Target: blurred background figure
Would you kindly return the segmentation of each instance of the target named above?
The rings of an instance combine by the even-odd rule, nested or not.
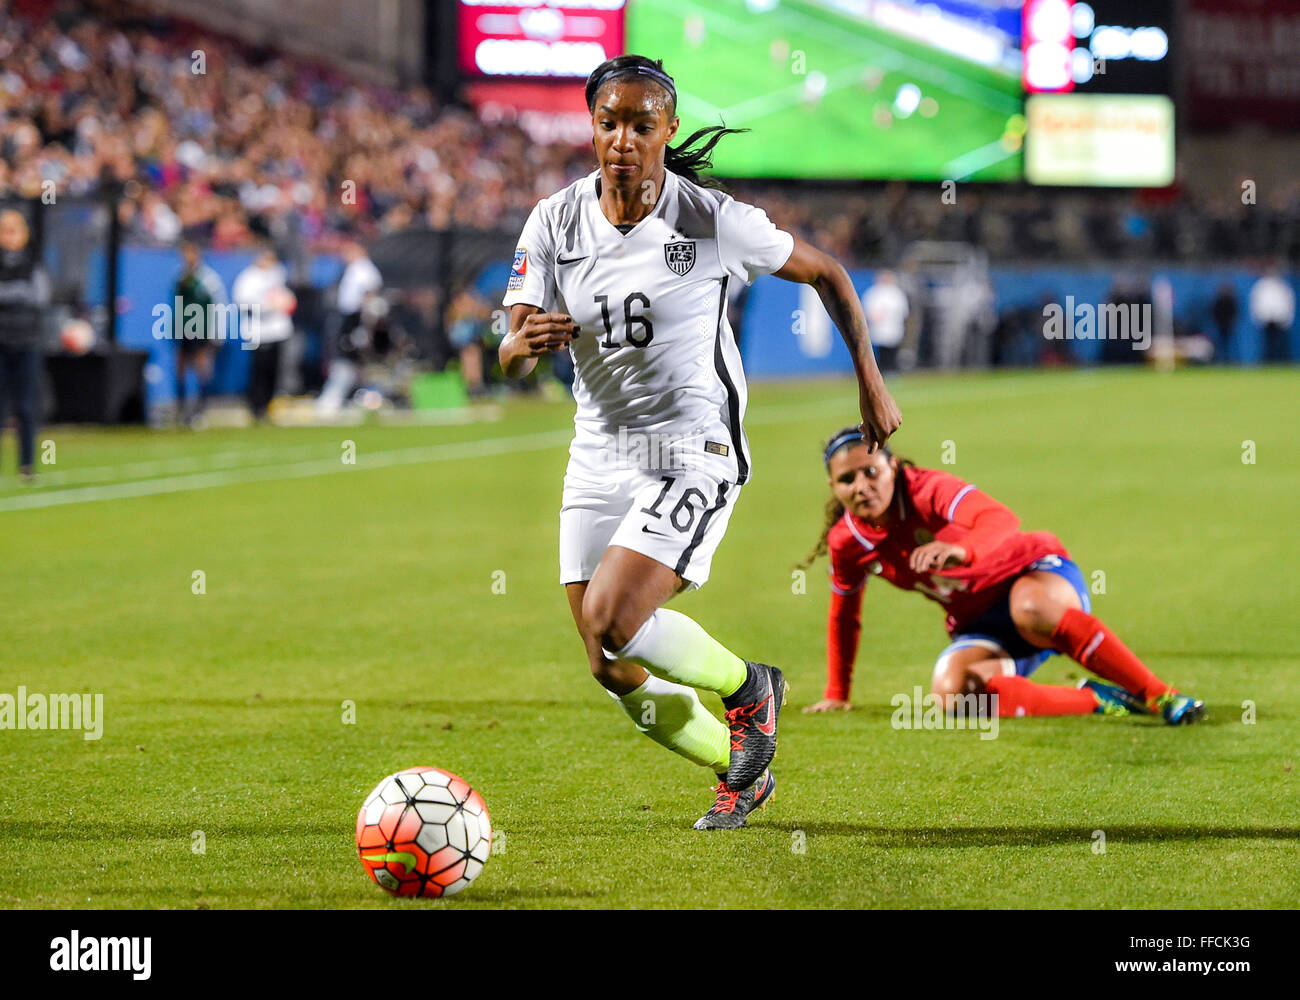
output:
[[[363,324],[363,311],[372,303],[383,286],[383,278],[361,243],[355,240],[348,240],[340,251],[345,265],[336,291],[335,310],[330,322],[331,330],[327,338],[328,378],[317,401],[317,412],[326,415],[338,412],[356,385],[358,376],[357,353],[352,343],[354,335]]]
[[[468,395],[472,398],[482,397],[487,391],[484,373],[484,359],[485,341],[491,331],[491,306],[470,284],[453,297],[448,313],[448,337],[452,346],[458,353]]]
[[[29,226],[23,214],[13,208],[0,212],[0,438],[12,412],[17,424],[19,474],[25,482],[33,482],[38,389],[41,371],[43,323],[50,300],[50,284],[31,243]]]
[[[1280,269],[1275,265],[1270,265],[1252,287],[1249,296],[1249,309],[1251,321],[1260,329],[1263,341],[1263,360],[1267,362],[1285,362],[1290,360],[1289,334],[1295,318],[1295,295],[1290,285],[1282,278]]]
[[[1104,323],[1104,317],[1110,313],[1099,309],[1097,319],[1097,335],[1102,337],[1100,358],[1103,363],[1118,364],[1142,364],[1147,360],[1142,351],[1134,350],[1131,335],[1145,325],[1145,333],[1150,336],[1154,309],[1151,278],[1144,274],[1125,273],[1118,276],[1104,305],[1121,309],[1126,318],[1121,324],[1127,322],[1129,330],[1111,330]],[[1131,336],[1125,337],[1118,335],[1125,332]]]
[[[194,242],[186,241],[181,247],[183,266],[173,288],[174,326],[173,336],[176,348],[177,406],[177,422],[198,427],[202,422],[216,354],[224,338],[233,336],[236,331],[215,329],[220,320],[219,308],[227,303],[227,294],[224,284],[214,270],[203,261],[200,249]]]
[[[1239,303],[1235,289],[1232,283],[1226,281],[1220,284],[1211,306],[1211,316],[1214,346],[1214,357],[1219,358],[1226,357],[1237,322],[1239,313]]]
[[[281,358],[285,344],[293,333],[292,313],[297,302],[287,286],[286,272],[269,246],[264,246],[258,253],[253,262],[237,276],[232,289],[232,301],[239,306],[245,325],[245,340],[254,352],[248,390],[248,402],[255,421],[265,419],[269,404],[278,390]]]
[[[895,273],[891,270],[882,270],[877,273],[874,284],[867,290],[862,300],[871,340],[876,353],[879,366],[882,371],[896,371],[898,367],[898,352],[904,338],[906,321],[909,314],[909,303],[906,295],[899,286]]]

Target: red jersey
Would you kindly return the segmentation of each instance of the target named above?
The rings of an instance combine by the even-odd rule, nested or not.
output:
[[[828,666],[830,677],[826,697],[845,701],[860,629],[860,593],[869,575],[879,575],[901,589],[918,591],[944,606],[947,612],[946,626],[950,634],[958,632],[963,624],[978,617],[1004,595],[1010,582],[1035,560],[1050,554],[1070,558],[1062,543],[1050,532],[1019,532],[1019,520],[1009,509],[962,480],[943,471],[906,466],[903,472],[910,500],[907,518],[887,530],[877,529],[846,511],[828,534],[832,594],[828,638]],[[915,573],[907,563],[914,549],[935,540],[961,545],[969,556],[963,565],[935,572]]]

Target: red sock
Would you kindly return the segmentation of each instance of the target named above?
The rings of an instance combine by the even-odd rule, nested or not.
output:
[[[1147,668],[1138,658],[1115,634],[1096,617],[1077,609],[1069,609],[1062,616],[1052,635],[1053,647],[1070,657],[1092,672],[1149,701],[1171,689]]]
[[[1067,686],[1038,684],[1026,677],[1018,676],[996,676],[987,681],[985,686],[987,693],[998,696],[998,717],[1045,716],[1092,714],[1098,705],[1097,697],[1090,691]]]

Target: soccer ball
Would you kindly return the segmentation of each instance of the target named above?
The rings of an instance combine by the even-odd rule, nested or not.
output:
[[[94,344],[95,336],[93,328],[89,322],[78,318],[74,318],[67,321],[60,330],[60,344],[67,353],[80,356],[86,354]]]
[[[492,834],[489,813],[480,795],[454,773],[422,765],[389,775],[367,796],[356,820],[356,840],[361,862],[375,882],[394,895],[409,897],[439,897],[455,894],[470,884],[477,876],[490,855]]]

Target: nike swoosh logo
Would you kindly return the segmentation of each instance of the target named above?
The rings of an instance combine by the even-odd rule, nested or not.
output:
[[[573,263],[587,259],[588,255],[583,255],[585,256],[566,259],[562,257],[557,257],[557,264],[564,265]]]
[[[409,852],[388,852],[383,854],[362,855],[363,860],[384,864],[395,862],[403,864],[406,869],[405,874],[409,874],[416,866],[418,860],[415,855]]]
[[[654,531],[643,525],[642,530],[645,533],[647,533],[661,537],[670,537],[665,534],[661,532]]]
[[[770,679],[768,680],[769,692],[766,698],[759,704],[755,710],[755,714],[767,706],[766,723],[756,723],[756,727],[760,733],[766,736],[772,736],[775,731],[775,716],[772,710],[773,694]]]

